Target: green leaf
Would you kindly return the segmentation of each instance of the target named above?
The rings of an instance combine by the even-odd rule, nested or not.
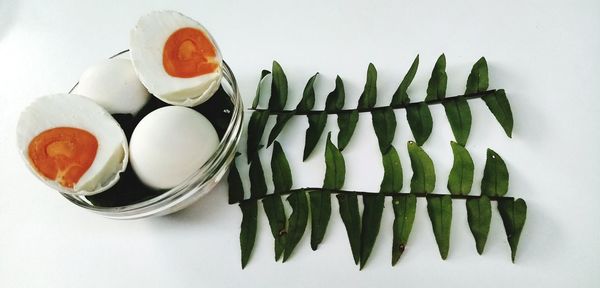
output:
[[[284,152],[279,142],[275,141],[274,144],[272,157],[271,162],[272,176],[274,185],[274,189],[275,193],[285,192],[291,190],[292,184],[292,177],[290,167]]]
[[[503,198],[498,201],[498,209],[502,218],[509,244],[511,248],[511,257],[514,264],[518,244],[526,220],[527,206],[523,199]]]
[[[454,157],[454,162],[451,170],[449,176],[447,187],[451,194],[456,195],[467,195],[470,193],[473,181],[474,167],[473,161],[467,149],[455,142],[451,142],[451,146]]]
[[[402,195],[394,196],[393,201],[393,208],[395,217],[393,224],[393,238],[392,261],[392,266],[395,265],[403,253],[407,244],[412,228],[415,216],[416,208],[416,196],[411,194],[404,194]]]
[[[483,56],[473,65],[470,75],[468,77],[465,94],[469,94],[486,91],[489,85],[488,72],[488,68],[486,60]]]
[[[351,111],[353,112],[338,114],[337,124],[338,122],[339,131],[337,139],[338,149],[343,150],[347,146],[351,139],[355,130],[359,117],[358,111],[356,110]]]
[[[335,146],[331,141],[331,132],[329,132],[327,137],[325,151],[325,159],[326,169],[324,181],[323,188],[327,189],[336,190],[342,189],[345,179],[345,161],[342,154]]]
[[[258,210],[256,201],[250,201],[248,202],[240,203],[240,207],[243,215],[241,226],[240,237],[241,257],[241,261],[242,269],[247,265],[253,249],[255,241],[257,228],[257,210]]]
[[[331,214],[331,200],[330,193],[326,191],[309,191],[311,214],[311,246],[312,250],[317,250],[318,246],[322,241],[324,237],[328,224]]]
[[[442,259],[446,259],[448,254],[450,241],[450,232],[452,216],[452,199],[448,194],[443,196],[427,196],[427,209],[432,225],[435,237],[439,250]]]
[[[365,84],[364,89],[359,99],[358,104],[358,108],[365,109],[374,107],[376,103],[377,93],[377,89],[376,85],[377,79],[377,71],[374,65],[371,62],[368,67],[367,74],[367,79]]]
[[[294,111],[290,111],[282,114],[278,114],[276,119],[276,123],[273,127],[268,137],[267,147],[269,147],[283,129],[286,123],[293,117],[295,113]]]
[[[427,91],[427,95],[424,101],[440,100],[445,98],[445,96],[447,85],[447,75],[445,71],[446,67],[446,59],[444,54],[439,56],[439,57],[434,66],[428,85]]]
[[[481,186],[482,195],[484,195],[492,197],[503,196],[507,193],[508,189],[509,181],[509,174],[505,163],[501,157],[494,151],[488,148],[486,162],[484,170],[484,174],[482,179]]]
[[[269,117],[269,111],[254,111],[252,114],[248,124],[247,145],[247,149],[248,163],[250,163],[253,159],[257,158],[259,147],[260,142],[265,129],[265,127]]]
[[[339,204],[339,208],[341,217],[346,229],[350,244],[355,264],[358,264],[360,260],[361,234],[361,220],[359,212],[358,204],[358,200],[356,194],[339,194],[335,196],[337,197]]]
[[[315,102],[315,98],[314,83],[319,73],[316,73],[309,79],[304,89],[303,96],[301,100],[295,109],[299,112],[306,112],[311,110],[314,106]]]
[[[229,204],[240,202],[244,197],[244,191],[240,175],[236,166],[235,159],[231,162],[228,178],[228,194]]]
[[[466,99],[462,98],[456,98],[451,101],[445,102],[443,104],[448,119],[453,133],[456,140],[459,144],[465,146],[469,136],[471,128],[471,124],[472,120],[471,111],[468,103]]]
[[[265,179],[264,173],[261,162],[259,157],[258,157],[252,161],[249,168],[250,190],[251,197],[260,197],[266,195],[267,191],[267,187]]]
[[[412,82],[416,74],[419,63],[419,55],[417,55],[414,60],[410,68],[397,89],[393,95],[392,100],[390,105],[394,106],[399,105],[404,105],[409,103],[410,101],[407,91],[408,88]]]
[[[432,160],[422,148],[410,140],[408,143],[408,150],[413,174],[411,180],[411,193],[429,193],[433,191],[435,187],[435,183],[436,179],[434,167]]]
[[[309,207],[306,193],[303,191],[298,191],[300,192],[295,192],[288,196],[287,201],[289,202],[292,209],[292,213],[289,218],[288,234],[286,240],[283,261],[284,263],[288,259],[294,249],[303,236],[308,220],[308,211]]]
[[[287,101],[288,91],[288,85],[286,76],[282,68],[277,61],[273,61],[272,71],[272,76],[271,95],[268,106],[270,110],[276,111],[283,110],[285,106]]]
[[[327,121],[327,112],[321,112],[317,114],[311,114],[307,116],[308,118],[309,126],[306,131],[305,144],[303,156],[303,161],[307,159],[310,155],[316,146],[325,128]]]
[[[431,113],[426,103],[421,102],[416,104],[407,106],[406,109],[408,123],[416,142],[420,146],[424,144],[427,140],[432,132],[433,124]]]
[[[374,195],[364,195],[363,200],[364,208],[362,220],[361,243],[360,269],[362,269],[366,264],[371,253],[379,232],[382,215],[384,207],[384,203],[385,197],[382,195],[372,194]]]
[[[382,159],[384,170],[384,174],[383,179],[380,186],[380,192],[389,193],[395,192],[399,192],[402,188],[403,184],[403,175],[401,163],[396,149],[391,145],[387,152],[382,155]]]
[[[475,199],[466,199],[467,215],[468,221],[470,229],[475,239],[477,252],[481,255],[483,252],[487,239],[490,227],[491,217],[491,204],[490,200],[487,196],[483,195],[479,198]]]
[[[395,114],[391,107],[387,107],[380,110],[375,110],[371,112],[373,125],[378,140],[380,151],[384,154],[391,146],[394,137],[397,124]]]
[[[486,104],[492,113],[500,124],[508,137],[512,137],[513,124],[513,120],[512,111],[508,100],[505,93],[504,89],[499,89],[494,94],[482,96],[482,99]]]
[[[256,91],[256,94],[254,99],[252,103],[252,109],[256,109],[259,103],[261,93],[261,89],[262,83],[265,77],[271,73],[270,71],[266,70],[262,70],[260,79],[259,80]]]
[[[286,217],[283,203],[280,194],[273,194],[275,195],[270,195],[262,200],[264,210],[268,219],[271,231],[273,236],[275,240],[275,259],[277,262],[282,254],[283,254],[285,246],[287,232],[286,223]]]
[[[335,81],[336,85],[334,90],[327,96],[326,100],[325,111],[329,112],[333,112],[337,111],[342,110],[344,105],[345,99],[345,91],[343,81],[338,74]]]

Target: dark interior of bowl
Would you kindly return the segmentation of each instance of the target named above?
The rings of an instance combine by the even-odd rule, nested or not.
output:
[[[118,183],[106,191],[95,195],[84,197],[96,206],[105,207],[115,207],[129,205],[141,202],[157,196],[168,190],[157,190],[143,184],[139,179],[129,164],[127,169],[121,173]],[[234,106],[228,94],[227,94],[221,86],[218,91],[207,101],[199,105],[192,108],[205,116],[211,123],[214,127],[220,139],[222,139],[230,123]],[[155,97],[151,96],[147,104],[134,116],[127,114],[114,114],[112,115],[122,127],[129,142],[133,131],[139,121],[151,112],[162,107],[169,106],[169,104],[163,102]]]

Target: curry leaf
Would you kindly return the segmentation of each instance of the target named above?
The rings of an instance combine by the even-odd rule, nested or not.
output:
[[[359,117],[357,109],[352,111],[353,112],[339,114],[338,117],[337,122],[340,130],[339,131],[337,139],[337,142],[339,150],[343,150],[348,144],[355,130]]]
[[[408,123],[416,142],[419,146],[423,145],[427,140],[432,132],[433,124],[431,113],[427,104],[422,102],[412,105],[412,104],[407,106],[406,109]]]
[[[336,85],[334,90],[327,96],[326,101],[325,110],[328,112],[332,112],[342,110],[345,102],[345,91],[343,82],[340,76],[338,74],[335,81]]]
[[[363,198],[364,209],[362,219],[361,243],[360,268],[361,269],[365,266],[371,253],[379,232],[384,205],[385,196],[374,194],[372,195],[364,195]]]
[[[481,57],[473,66],[470,74],[467,81],[465,94],[469,94],[486,91],[489,85],[488,72],[488,68],[486,60],[484,57]]]
[[[329,132],[326,140],[325,157],[326,171],[324,181],[323,188],[333,190],[342,188],[345,180],[345,161],[342,154],[335,146],[331,141],[331,132]]]
[[[256,157],[251,163],[249,168],[250,190],[251,197],[260,197],[266,195],[267,191],[267,187],[265,179],[264,173],[261,162],[259,157]]]
[[[467,217],[470,229],[475,239],[477,252],[481,255],[483,252],[487,239],[490,227],[491,217],[491,204],[490,200],[487,196],[483,195],[479,198],[471,199],[467,199],[466,203],[467,211]]]
[[[503,196],[507,193],[508,189],[509,181],[509,174],[505,163],[501,157],[494,151],[488,148],[486,162],[484,170],[484,174],[482,179],[481,186],[482,195],[486,195],[492,197]]]
[[[253,249],[255,241],[257,228],[257,201],[250,201],[248,202],[240,203],[240,207],[242,212],[242,219],[240,235],[241,259],[241,263],[242,269],[247,265]]]
[[[271,96],[269,100],[269,109],[274,111],[283,110],[285,106],[287,101],[288,91],[288,85],[286,76],[282,68],[277,61],[273,61],[272,71],[272,75]]]
[[[403,183],[403,175],[401,163],[396,149],[391,145],[387,152],[382,155],[382,159],[384,170],[384,174],[383,179],[380,186],[380,191],[386,193],[398,192],[402,189]]]
[[[508,100],[505,93],[504,89],[501,89],[494,92],[494,94],[482,96],[482,99],[486,104],[492,113],[500,124],[508,137],[512,137],[513,124],[513,120],[512,111]]]
[[[457,98],[452,101],[444,102],[443,105],[453,133],[456,140],[459,144],[465,146],[469,136],[471,128],[472,117],[470,108],[468,103],[466,99],[462,98]]]
[[[389,149],[394,138],[397,123],[394,111],[391,107],[386,107],[385,109],[375,110],[371,112],[373,125],[378,141],[380,150],[383,154]]]
[[[235,162],[235,158],[231,163],[228,178],[228,194],[229,204],[240,202],[244,197],[244,192],[242,182],[237,168]]]
[[[269,223],[272,234],[275,240],[275,259],[277,262],[283,253],[285,246],[287,232],[287,228],[286,217],[283,203],[280,194],[275,194],[263,199],[263,207]]]
[[[276,123],[271,130],[271,131],[268,137],[267,147],[269,147],[276,138],[284,128],[286,123],[295,115],[294,111],[289,111],[289,112],[278,114],[276,119]]]
[[[514,264],[518,244],[526,220],[527,206],[523,199],[503,198],[498,201],[498,209],[502,218],[509,244],[511,248],[511,257]]]
[[[327,120],[327,112],[321,112],[317,114],[312,114],[308,115],[309,126],[306,131],[305,144],[303,156],[303,161],[307,159],[310,155],[316,146],[325,128]]]
[[[370,108],[374,107],[376,103],[377,93],[377,89],[376,85],[377,79],[377,71],[374,65],[371,62],[368,67],[367,74],[367,79],[364,88],[364,90],[361,95],[358,102],[358,108]]]
[[[393,95],[392,100],[390,105],[394,106],[397,105],[404,105],[409,103],[410,101],[409,97],[407,93],[407,90],[414,78],[416,74],[419,63],[419,55],[417,55],[413,61],[413,62],[407,73],[403,79],[399,86]]]
[[[450,241],[450,231],[452,216],[452,201],[449,195],[442,196],[427,196],[427,209],[432,225],[435,237],[439,250],[442,259],[446,259],[448,254]]]
[[[295,109],[299,112],[306,112],[311,110],[314,106],[315,100],[315,96],[314,83],[319,73],[316,73],[309,79],[304,89],[303,96],[301,100]]]
[[[467,195],[470,193],[473,181],[474,167],[473,161],[467,149],[455,142],[451,142],[451,146],[454,157],[454,161],[448,180],[447,187],[451,194],[456,195]]]
[[[271,162],[272,176],[274,185],[274,189],[275,193],[285,192],[291,190],[292,184],[292,177],[290,167],[284,152],[279,142],[275,141],[274,144],[272,157]]]
[[[287,199],[292,209],[292,213],[289,218],[288,232],[285,244],[285,248],[284,252],[283,261],[284,262],[289,258],[292,252],[302,237],[306,228],[308,220],[308,211],[309,207],[306,193],[303,191],[299,191],[291,194]]]
[[[433,191],[435,187],[436,176],[433,163],[431,159],[424,150],[413,142],[409,141],[407,145],[413,173],[411,180],[411,193],[429,193]]]
[[[356,194],[339,194],[335,196],[337,197],[339,204],[339,208],[341,217],[346,229],[350,244],[355,264],[358,264],[360,260],[360,252],[361,244],[360,246],[361,236],[361,220],[359,212],[358,204],[358,200]]]
[[[393,227],[393,237],[392,260],[392,265],[395,265],[403,253],[407,244],[412,228],[415,216],[416,208],[416,203],[417,201],[415,195],[409,194],[394,196],[393,201],[394,218]]]
[[[445,98],[446,89],[447,85],[447,75],[445,71],[446,67],[446,59],[444,54],[440,55],[435,64],[428,85],[427,91],[427,95],[424,101],[440,100]]]
[[[261,139],[265,129],[265,127],[269,117],[269,111],[254,111],[252,114],[248,124],[247,145],[247,149],[248,163],[250,163],[253,159],[257,157],[258,152]]]
[[[317,250],[318,246],[322,241],[324,237],[328,224],[331,214],[331,199],[329,191],[309,191],[311,214],[311,246],[312,250]]]
[[[261,75],[259,82],[257,86],[256,93],[255,97],[252,103],[252,109],[256,109],[259,103],[261,92],[262,88],[261,90],[262,83],[265,77],[271,73],[270,71],[266,70],[262,70]]]

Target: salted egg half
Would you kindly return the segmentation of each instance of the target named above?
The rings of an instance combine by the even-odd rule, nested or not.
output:
[[[107,111],[93,101],[83,96],[71,94],[56,94],[38,98],[21,113],[17,126],[17,144],[23,158],[32,172],[40,179],[51,187],[65,193],[81,195],[92,195],[107,190],[119,181],[119,174],[125,170],[128,162],[128,147],[126,137],[121,127]]]

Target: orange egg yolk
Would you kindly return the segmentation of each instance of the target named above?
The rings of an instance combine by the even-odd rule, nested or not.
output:
[[[31,162],[36,170],[45,177],[49,179],[54,180],[64,187],[71,188],[77,183],[82,176],[91,166],[95,158],[98,147],[98,142],[95,136],[84,130],[76,128],[66,127],[59,127],[44,131],[35,137],[30,143],[28,149],[28,154]]]
[[[166,72],[173,77],[184,78],[190,78],[210,73],[216,70],[218,66],[216,57],[217,53],[216,48],[211,42],[205,33],[200,30],[193,28],[181,28],[170,35],[163,48],[163,65]]]

